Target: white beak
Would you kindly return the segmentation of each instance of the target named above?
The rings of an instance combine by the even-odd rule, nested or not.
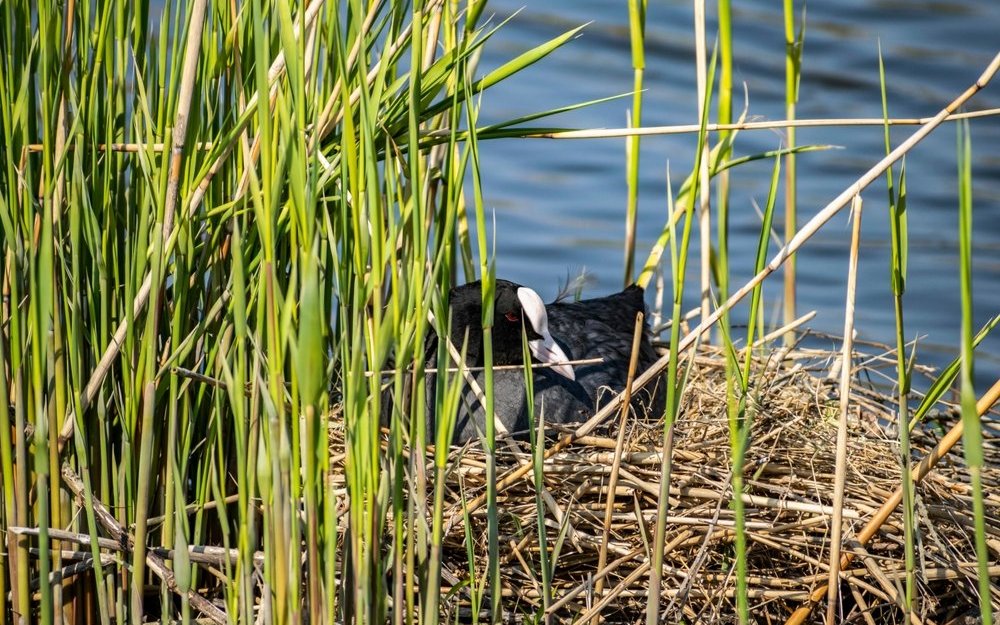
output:
[[[549,364],[558,363],[551,367],[554,371],[571,380],[575,380],[575,374],[572,365],[566,364],[569,359],[561,347],[557,344],[548,330],[547,315],[544,304],[536,292],[526,287],[520,287],[517,292],[518,298],[527,317],[535,331],[542,338],[529,341],[529,347],[533,355],[538,361]]]
[[[529,341],[529,347],[535,358],[544,363],[565,363],[563,364],[557,364],[551,367],[552,370],[571,380],[575,380],[575,373],[571,364],[565,364],[569,359],[561,348],[554,340],[550,334],[546,331],[540,339]]]

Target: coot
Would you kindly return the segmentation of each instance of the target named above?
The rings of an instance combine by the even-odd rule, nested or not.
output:
[[[601,364],[563,365],[533,369],[535,415],[544,414],[546,424],[582,423],[625,388],[636,315],[645,308],[643,288],[633,285],[618,293],[600,298],[544,304],[536,291],[509,281],[496,279],[493,334],[493,365],[523,365],[522,327],[526,332],[534,362],[552,363],[601,358]],[[466,361],[469,367],[483,367],[483,337],[481,315],[481,283],[477,281],[451,290],[451,341],[460,350],[468,331]],[[523,370],[494,370],[495,416],[505,430],[515,436],[525,437],[529,426]],[[459,443],[478,438],[484,431],[485,411],[472,390],[465,385],[452,441]],[[658,417],[664,410],[663,384],[651,384],[633,394],[632,407],[641,416]],[[658,359],[644,331],[640,342],[637,375]],[[429,405],[433,403],[434,378],[428,378]],[[480,387],[484,387],[484,372],[473,373]],[[434,423],[433,406],[428,411],[432,432]]]

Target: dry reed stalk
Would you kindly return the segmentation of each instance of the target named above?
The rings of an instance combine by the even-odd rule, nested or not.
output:
[[[150,143],[138,142],[118,142],[120,143],[100,144],[93,145],[93,149],[99,152],[130,153],[148,152],[157,153],[166,151],[172,149],[172,146],[159,142]],[[211,151],[213,144],[209,142],[200,142],[192,145],[192,149],[199,151]],[[43,151],[44,144],[27,144],[24,149],[31,153],[38,153]],[[67,151],[73,151],[74,145],[67,146]]]
[[[185,143],[199,61],[207,4],[206,0],[197,0],[192,3],[177,100],[177,105],[172,133],[172,142],[161,232],[153,234],[153,254],[152,265],[143,284],[157,280],[157,288],[150,307],[149,336],[157,337],[165,279],[161,274],[165,269],[163,249],[173,230],[174,216],[179,196]],[[137,429],[142,432],[139,450],[139,466],[136,493],[137,498],[135,528],[135,542],[132,562],[134,583],[131,594],[131,614],[137,623],[143,620],[143,585],[140,580],[145,580],[147,523],[149,508],[147,501],[150,488],[150,467],[152,460],[152,437],[157,377],[148,371],[142,394],[142,404]],[[75,423],[75,419],[66,419],[69,424]],[[153,289],[144,289],[147,294]]]
[[[107,507],[94,497],[93,506],[96,519],[103,529],[127,551],[135,547],[134,537],[121,526]],[[181,594],[176,584],[173,571],[167,566],[164,558],[152,551],[145,551],[145,563],[154,574],[159,577],[171,592]],[[194,590],[188,590],[185,594],[191,606],[198,610],[213,622],[222,625],[228,622],[225,613]],[[77,500],[80,506],[84,505],[85,495],[83,482],[69,465],[64,465],[62,469],[63,481]]]
[[[847,279],[847,289],[844,316],[844,336],[841,356],[840,405],[837,434],[834,494],[834,507],[832,521],[828,607],[826,618],[827,625],[834,625],[838,583],[838,569],[836,565],[840,558],[843,524],[842,514],[846,479],[848,415],[852,374],[853,343],[858,259],[863,202],[860,195],[854,197],[852,205],[852,232]]]
[[[928,455],[924,457],[912,471],[913,484],[918,484],[927,475],[961,438],[963,427],[960,419]],[[902,487],[898,487],[884,502],[875,515],[858,535],[856,542],[864,546],[873,538],[902,500]],[[813,607],[827,591],[824,585],[814,591],[807,602],[798,608],[786,622],[786,625],[799,625],[807,618]],[[977,413],[982,417],[1000,398],[1000,379],[977,402]],[[840,563],[840,568],[846,567],[853,559],[852,554],[845,554]]]
[[[701,319],[705,319],[710,315],[712,302],[711,285],[712,276],[711,261],[711,180],[709,171],[711,151],[706,130],[704,137],[704,143],[701,147],[700,170],[698,174],[699,187],[698,191],[700,200],[698,210]],[[695,0],[694,5],[697,111],[699,123],[707,123],[708,115],[707,109],[709,101],[706,94],[708,86],[707,49],[705,18],[706,13],[704,0]],[[701,341],[708,342],[711,333],[707,329],[701,336]]]
[[[607,562],[608,543],[614,509],[616,490],[621,466],[624,444],[626,419],[631,405],[631,392],[638,362],[639,348],[644,329],[644,315],[641,311],[636,316],[633,338],[623,401],[619,419],[619,430],[615,445],[608,485],[608,493],[605,505],[605,513],[603,523],[601,545],[598,561],[597,571],[603,570]],[[594,596],[600,599],[604,586],[604,576],[595,581]],[[597,625],[600,621],[600,611],[596,611],[590,625]]]
[[[600,364],[604,362],[604,358],[592,358],[588,359],[583,359],[563,361],[548,363],[532,363],[528,366],[532,369],[537,369],[552,368],[557,366],[566,365],[580,366],[585,365]],[[444,368],[429,367],[422,370],[426,373],[437,373],[441,371],[446,371],[450,373],[456,373],[460,371],[464,371],[468,373],[481,372],[486,370],[486,367],[470,367],[466,366],[461,369],[457,366]],[[493,365],[492,371],[512,371],[514,370],[523,371],[525,365]],[[379,371],[367,371],[366,376],[372,376],[376,375],[389,376],[396,374],[398,370],[394,369],[384,369]],[[457,360],[460,356],[456,350],[452,356]]]
[[[886,120],[882,118],[835,118],[782,120],[718,124],[710,123],[706,125],[706,132],[776,129],[811,127],[876,126],[888,125],[893,126],[924,125],[933,121],[936,117],[924,117],[920,118],[898,118]],[[535,133],[527,136],[531,138],[566,139],[581,139],[625,137],[634,135],[647,136],[698,133],[702,127],[698,124],[686,124],[682,125],[657,126],[578,130]],[[954,121],[1000,115],[1000,108],[991,108],[975,111],[949,114],[943,121]]]
[[[810,321],[816,316],[816,311],[810,311],[789,323],[774,330],[768,333],[754,342],[754,347],[760,347],[785,335],[794,331]]]

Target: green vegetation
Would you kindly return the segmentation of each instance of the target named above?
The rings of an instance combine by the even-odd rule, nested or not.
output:
[[[0,552],[0,612],[6,622],[50,624],[70,618],[99,623],[182,622],[437,623],[448,600],[461,592],[473,622],[496,620],[507,610],[501,569],[503,490],[519,480],[531,483],[534,520],[520,529],[538,537],[523,564],[539,582],[538,604],[517,607],[541,623],[564,605],[554,582],[572,533],[568,514],[547,526],[546,462],[594,426],[552,442],[539,435],[545,414],[532,414],[531,456],[511,474],[498,465],[498,437],[489,418],[483,452],[484,493],[449,513],[449,496],[466,497],[449,445],[464,369],[443,367],[428,385],[425,338],[449,323],[448,287],[482,277],[487,415],[492,414],[491,334],[494,270],[479,154],[488,139],[559,133],[530,125],[575,105],[483,127],[478,116],[480,100],[514,74],[554,53],[580,33],[576,27],[484,73],[476,70],[480,54],[502,23],[484,21],[485,0],[307,3],[116,0],[59,3],[10,0],[0,5],[0,242],[3,262],[0,393],[0,523],[9,549]],[[693,361],[688,355],[719,320],[726,395],[737,612],[740,623],[752,622],[744,503],[746,455],[754,440],[753,360],[765,347],[761,283],[857,193],[845,192],[799,230],[794,217],[795,155],[821,148],[789,143],[765,154],[733,156],[742,117],[732,125],[732,51],[729,2],[719,1],[721,41],[704,69],[694,168],[665,200],[671,213],[649,258],[634,272],[639,135],[629,137],[624,278],[647,285],[658,270],[671,277],[670,346],[656,370],[636,373],[635,384],[667,383],[667,411],[659,425],[659,492],[640,576],[648,624],[660,622],[663,561],[670,512],[672,445]],[[971,375],[973,348],[996,319],[974,339],[971,317],[971,138],[966,125],[959,130],[963,353],[912,416],[908,408],[912,364],[905,355],[902,301],[906,274],[906,186],[889,169],[915,142],[891,148],[885,102],[887,159],[860,178],[861,187],[887,175],[892,233],[899,420],[919,420],[959,376],[984,622],[991,622],[982,476],[983,445]],[[751,283],[733,290],[728,267],[728,168],[759,160],[775,162]],[[719,296],[706,317],[685,336],[682,305],[692,228],[714,191],[717,247],[701,261]],[[900,427],[906,555],[905,611],[916,602],[910,428]],[[641,127],[646,1],[628,2],[633,71],[632,124]],[[785,2],[789,119],[794,115],[804,27],[794,36],[792,2]],[[442,585],[445,536],[459,524],[469,577]],[[784,252],[767,259],[783,157],[788,215]],[[728,311],[750,294],[746,342],[736,339]],[[479,506],[486,508],[485,560],[472,528]],[[971,91],[916,133],[923,137],[967,99]],[[427,402],[436,405],[438,432],[427,431]],[[459,361],[442,342],[437,363]],[[714,97],[722,130],[709,122]],[[606,546],[613,504],[604,511]],[[603,572],[594,586],[599,600],[606,584]],[[618,412],[613,402],[598,417]]]

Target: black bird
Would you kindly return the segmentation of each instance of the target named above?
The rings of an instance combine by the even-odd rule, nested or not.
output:
[[[546,305],[534,290],[509,281],[496,279],[493,335],[493,365],[523,365],[522,327],[527,335],[533,362],[552,363],[601,358],[601,364],[563,365],[533,369],[535,414],[537,419],[543,410],[546,425],[584,422],[623,389],[626,383],[636,314],[645,311],[643,288],[635,285],[610,296],[573,302],[557,302]],[[483,367],[483,337],[481,313],[481,283],[477,281],[451,289],[451,342],[460,350],[468,332],[466,362],[469,367]],[[495,417],[507,432],[524,438],[529,427],[523,369],[494,370]],[[459,443],[478,438],[485,430],[485,410],[473,391],[465,384],[452,440]],[[633,394],[632,407],[642,416],[658,417],[664,410],[663,384],[652,384]],[[658,359],[644,331],[639,347],[637,375]],[[428,403],[433,405],[434,379],[428,379]],[[484,373],[475,371],[474,376],[480,387],[484,387]],[[433,406],[429,406],[429,417],[433,430]]]

